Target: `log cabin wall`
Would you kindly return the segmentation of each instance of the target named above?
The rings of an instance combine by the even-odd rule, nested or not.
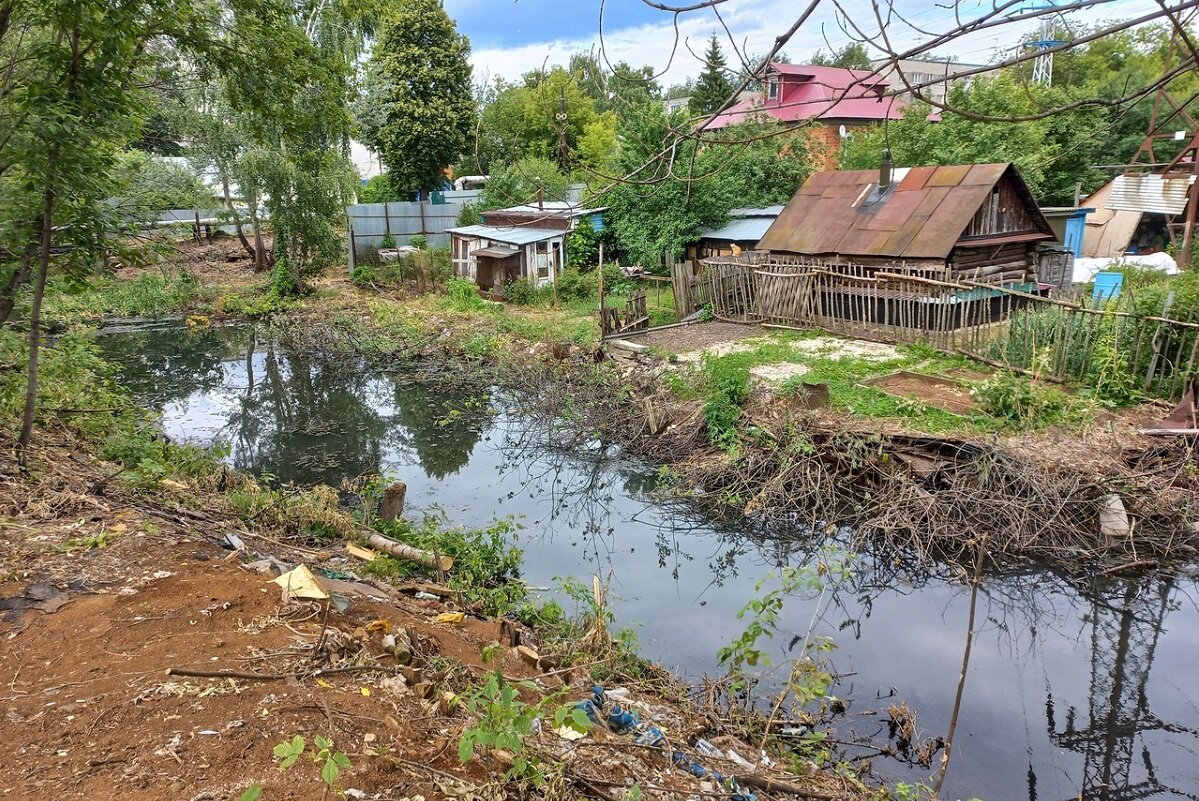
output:
[[[954,278],[993,284],[1016,282],[1027,282],[1035,279],[1037,268],[1036,243],[1020,243],[971,247],[964,245],[956,247],[951,257],[952,274]]]

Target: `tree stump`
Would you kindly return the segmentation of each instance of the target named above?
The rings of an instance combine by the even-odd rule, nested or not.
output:
[[[385,490],[379,505],[378,515],[384,521],[393,521],[401,517],[404,511],[407,485],[402,482],[396,482]]]

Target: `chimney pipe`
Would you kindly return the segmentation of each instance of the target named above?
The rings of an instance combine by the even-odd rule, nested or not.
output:
[[[883,151],[880,167],[878,186],[880,193],[885,191],[890,187],[892,182],[893,164],[891,152],[888,148]]]
[[[543,188],[540,186],[538,186],[537,193],[537,198],[539,212],[544,210],[544,197]]]

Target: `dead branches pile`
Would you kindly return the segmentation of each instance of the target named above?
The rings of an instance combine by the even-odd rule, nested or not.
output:
[[[556,365],[510,377],[526,408],[570,432],[575,439],[597,438],[668,465],[680,492],[718,516],[747,517],[801,534],[835,526],[852,526],[861,547],[882,544],[926,559],[937,558],[971,566],[984,536],[988,560],[997,564],[1032,558],[1067,565],[1097,564],[1103,567],[1184,559],[1199,554],[1199,530],[1191,527],[1199,514],[1199,472],[1192,447],[1159,444],[1151,451],[1102,452],[1085,466],[1003,447],[950,438],[882,434],[852,429],[800,411],[785,411],[769,420],[753,419],[756,437],[744,436],[736,459],[709,446],[698,405],[668,400],[651,370],[619,370],[601,365],[608,378]],[[1112,506],[1116,498],[1128,525],[1102,526],[1100,512]]]

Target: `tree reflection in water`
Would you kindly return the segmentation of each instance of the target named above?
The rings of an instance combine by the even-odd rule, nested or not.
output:
[[[652,635],[677,648],[694,635],[676,630],[669,611],[688,616],[710,587],[722,587],[727,608],[711,610],[711,617],[736,627],[735,608],[753,595],[753,584],[772,567],[815,563],[829,545],[855,554],[853,577],[830,590],[819,612],[821,629],[842,644],[833,661],[852,655],[862,674],[837,691],[848,696],[873,705],[874,687],[895,683],[903,694],[924,691],[921,725],[930,736],[945,732],[958,665],[947,660],[946,676],[930,677],[926,666],[902,664],[878,647],[879,621],[902,628],[912,654],[919,655],[923,636],[952,645],[964,632],[961,572],[856,540],[853,532],[800,516],[714,525],[687,502],[658,497],[659,475],[650,467],[551,419],[521,413],[520,399],[476,387],[418,383],[338,359],[289,352],[244,327],[130,334],[100,338],[105,355],[119,365],[119,379],[148,403],[175,408],[176,431],[192,441],[228,441],[235,466],[290,481],[339,485],[343,479],[414,464],[432,479],[442,500],[470,490],[459,472],[497,492],[500,503],[481,505],[529,514],[528,528],[570,542],[543,545],[549,561],[584,553],[585,570],[621,572],[644,595],[671,579],[688,590],[670,599],[654,594],[652,607],[663,614]],[[1195,625],[1199,612],[1190,596],[1196,582],[1156,576],[1085,581],[1032,565],[1024,570],[989,574],[981,584],[975,660],[965,686],[965,723],[981,735],[971,749],[955,750],[948,787],[967,794],[977,781],[1012,790],[1018,778],[1010,770],[1026,751],[1023,794],[1034,799],[1197,798],[1199,725],[1194,667],[1175,658],[1155,667],[1166,632],[1187,643],[1180,621]],[[879,713],[848,723],[851,733],[878,734]],[[807,623],[813,599],[795,599],[796,616]],[[887,614],[898,606],[916,615],[900,623]],[[1177,688],[1176,697],[1159,697],[1163,689]],[[1072,664],[1053,663],[1066,650]],[[1024,693],[1044,698],[1025,705]]]

